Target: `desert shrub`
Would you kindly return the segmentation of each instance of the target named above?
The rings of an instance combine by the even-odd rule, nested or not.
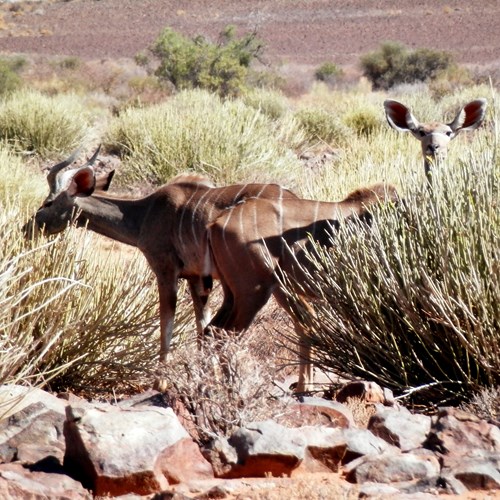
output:
[[[331,145],[337,145],[345,140],[349,135],[349,131],[342,121],[332,114],[319,109],[301,109],[294,116],[305,131],[307,139],[311,142],[315,142],[319,141],[327,143]]]
[[[475,415],[482,419],[493,421],[498,421],[500,417],[500,386],[494,387],[485,387],[481,389],[466,402],[461,405],[462,409]]]
[[[194,90],[182,92],[163,104],[141,109],[127,109],[110,124],[106,140],[110,148],[120,153],[126,160],[123,173],[124,181],[144,180],[157,184],[165,182],[180,172],[193,171],[206,174],[219,183],[230,183],[245,180],[257,180],[261,181],[286,179],[300,166],[292,149],[303,140],[303,136],[293,119],[275,122],[258,110],[246,105],[240,100],[222,100],[217,96],[206,91]]]
[[[377,131],[384,125],[379,112],[372,108],[368,108],[354,110],[347,113],[343,118],[344,123],[359,136],[364,136],[368,137]]]
[[[330,85],[335,84],[343,75],[343,70],[335,64],[331,62],[324,62],[321,66],[317,68],[314,75],[315,75],[316,80],[326,83]]]
[[[22,80],[18,73],[25,66],[25,60],[22,58],[0,58],[0,96],[9,94],[20,88],[22,84]]]
[[[45,156],[55,152],[66,152],[81,145],[90,128],[88,112],[83,100],[74,95],[60,95],[52,97],[44,95],[35,91],[23,90],[14,93],[0,102],[0,138],[12,145],[17,150]]]
[[[256,37],[255,31],[240,38],[235,37],[235,28],[229,25],[220,35],[220,41],[216,44],[210,42],[200,35],[190,39],[169,28],[165,29],[155,41],[150,49],[151,54],[160,62],[154,73],[158,78],[171,82],[177,90],[196,88],[206,89],[217,93],[222,96],[235,96],[243,89],[250,64],[259,54],[262,50],[262,44]],[[145,62],[144,56],[135,60]]]
[[[242,100],[246,105],[259,110],[267,116],[275,120],[282,118],[287,112],[289,108],[286,98],[280,92],[261,89],[254,89],[247,92],[242,96]]]
[[[316,248],[321,257],[316,260],[307,282],[307,287],[313,287],[320,298],[316,303],[316,317],[301,313],[302,320],[310,333],[310,340],[315,349],[314,360],[320,365],[348,377],[370,379],[426,405],[462,401],[482,387],[499,385],[500,379],[500,332],[498,261],[500,256],[499,163],[484,140],[481,153],[457,161],[452,174],[443,167],[433,178],[433,189],[411,183],[403,204],[387,207],[375,216],[376,224],[368,231],[359,230],[359,225],[349,224],[336,236],[333,248],[329,251]],[[300,307],[300,302],[289,289],[293,303]]]
[[[272,352],[261,353],[262,339],[249,333],[239,338],[226,334],[218,340],[208,337],[204,339],[203,346],[200,351],[193,345],[186,344],[175,352],[162,371],[164,378],[170,381],[169,393],[173,400],[181,402],[186,409],[196,429],[197,438],[202,442],[207,442],[218,436],[229,436],[238,428],[255,421],[267,420],[278,414],[282,415],[293,402],[293,398],[279,397],[272,393],[277,368]]]
[[[394,42],[384,42],[378,50],[364,55],[361,59],[361,65],[365,76],[372,82],[374,89],[388,89],[398,84],[432,80],[436,78],[440,72],[449,69],[453,64],[452,55],[446,52],[423,48],[412,51],[408,51],[404,45]]]

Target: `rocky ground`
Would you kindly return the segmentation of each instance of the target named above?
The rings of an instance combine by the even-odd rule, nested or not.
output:
[[[131,58],[151,44],[163,28],[168,26],[188,35],[200,34],[214,38],[226,25],[233,24],[245,32],[256,30],[259,38],[266,43],[265,55],[270,64],[289,66],[290,71],[300,73],[329,60],[344,66],[356,67],[360,55],[377,48],[382,41],[389,40],[399,41],[410,47],[427,47],[451,52],[459,62],[483,68],[496,69],[500,68],[500,3],[496,0],[457,0],[450,2],[399,0],[401,1],[378,0],[371,2],[352,0],[341,2],[321,0],[246,0],[242,1],[168,0],[37,0],[28,1],[11,0],[0,2],[0,52],[54,55],[72,55],[88,59]]]

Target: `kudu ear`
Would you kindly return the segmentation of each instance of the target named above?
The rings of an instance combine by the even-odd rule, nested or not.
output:
[[[96,179],[94,171],[91,167],[83,167],[73,172],[72,171],[72,176],[68,186],[67,191],[70,196],[81,196],[79,197],[90,196],[94,192],[96,185]]]
[[[417,119],[412,114],[408,107],[394,100],[387,100],[383,102],[387,120],[390,126],[396,130],[405,132],[409,131],[412,132],[417,130],[419,123]]]
[[[472,130],[478,127],[482,122],[486,113],[487,103],[486,99],[477,99],[465,105],[459,112],[455,118],[448,126],[456,133],[462,130]]]

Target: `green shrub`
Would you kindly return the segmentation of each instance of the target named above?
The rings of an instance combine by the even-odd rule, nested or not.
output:
[[[206,91],[194,90],[182,92],[163,104],[141,109],[127,109],[110,124],[106,140],[109,148],[121,154],[125,158],[124,175],[126,182],[140,180],[160,184],[166,182],[173,176],[186,171],[194,171],[208,175],[213,180],[222,184],[254,180],[261,182],[270,181],[288,180],[300,166],[293,149],[303,141],[303,136],[293,119],[285,119],[275,122],[258,110],[246,105],[240,100],[224,100]]]
[[[349,135],[349,131],[343,123],[336,117],[332,114],[319,109],[305,109],[297,111],[295,117],[305,132],[308,140],[311,142],[315,142],[319,141],[337,145],[345,140]]]
[[[274,91],[259,89],[254,89],[249,91],[242,96],[242,101],[249,106],[260,111],[274,120],[277,120],[283,117],[287,112],[289,108],[286,98],[281,93]]]
[[[423,48],[412,51],[408,51],[404,45],[394,42],[384,42],[378,50],[365,55],[361,59],[361,65],[365,76],[372,82],[374,89],[388,89],[398,84],[411,83],[418,81],[426,81],[435,79],[441,72],[450,68],[453,64],[452,55],[446,52]]]
[[[216,44],[210,42],[201,36],[188,38],[168,28],[163,31],[149,50],[155,58],[159,60],[159,65],[155,72],[156,76],[163,80],[171,82],[178,90],[196,88],[206,89],[217,93],[222,96],[233,96],[239,94],[244,87],[249,66],[262,50],[262,44],[257,40],[255,32],[239,38],[235,38],[235,27],[227,26],[220,36],[220,42]],[[146,62],[143,56],[136,59],[140,62]]]
[[[324,82],[331,85],[336,83],[343,75],[343,70],[335,64],[331,62],[324,62],[315,72],[315,76],[316,80]]]
[[[404,205],[386,207],[375,216],[376,224],[370,229],[361,232],[358,226],[348,225],[336,236],[333,248],[329,252],[316,247],[319,254],[305,287],[312,287],[320,298],[315,302],[316,318],[305,312],[301,317],[315,349],[314,358],[317,364],[346,377],[373,380],[401,395],[411,396],[411,400],[427,405],[460,402],[484,387],[500,385],[500,286],[498,263],[500,258],[499,165],[490,148],[483,142],[483,152],[453,166],[453,171],[444,169],[434,175],[432,192],[424,185],[416,187],[410,183]],[[289,290],[293,302],[300,308],[300,300]]]
[[[365,136],[367,137],[373,134],[380,129],[384,124],[380,117],[380,113],[373,109],[367,108],[352,111],[347,113],[343,118],[344,122],[347,126],[355,131],[358,136]]]
[[[0,138],[12,145],[17,150],[46,156],[55,152],[66,152],[80,146],[89,130],[89,119],[88,112],[83,100],[73,95],[61,95],[50,97],[35,91],[23,90],[14,93],[0,103]]]
[[[9,94],[20,88],[22,84],[22,80],[18,73],[25,64],[25,60],[21,58],[9,59],[0,58],[0,96]]]

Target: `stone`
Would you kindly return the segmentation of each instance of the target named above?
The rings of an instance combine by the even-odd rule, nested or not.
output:
[[[290,476],[292,470],[296,468],[304,458],[306,441],[301,435],[300,429],[288,429],[270,420],[250,424],[244,428],[238,429],[228,440],[229,444],[235,449],[238,458],[236,466],[230,470],[229,477],[264,477],[270,475],[275,477]]]
[[[166,450],[182,439],[190,438],[171,409],[158,407],[121,409],[117,407],[89,409],[68,407],[67,418],[64,429],[66,440],[65,468],[86,487],[92,490],[95,495],[114,496],[132,493],[144,495],[164,490],[169,486],[168,476],[173,474],[170,470],[162,471],[162,458],[168,462],[165,458]],[[180,464],[175,474],[180,475],[179,469],[183,466]],[[193,462],[189,461],[189,466],[193,467]],[[199,459],[204,461],[200,454]]]
[[[408,451],[419,447],[424,443],[431,428],[431,418],[425,415],[413,414],[403,407],[396,409],[383,407],[378,404],[376,414],[371,416],[367,427],[372,433],[404,451]]]
[[[338,392],[335,397],[336,401],[343,403],[348,401],[351,398],[355,398],[370,403],[384,403],[386,399],[383,388],[374,382],[362,381],[353,381],[355,382],[350,382],[343,386]]]
[[[4,464],[0,466],[0,498],[7,499],[40,499],[63,500],[91,500],[93,497],[90,491],[85,490],[80,483],[69,477],[62,474],[38,472],[31,471],[18,464]]]
[[[411,454],[387,452],[381,455],[368,455],[361,457],[349,464],[344,468],[348,480],[359,483],[371,482],[382,483],[389,483],[405,481],[422,480],[426,480],[438,477],[440,472],[440,465],[438,459],[432,456],[416,456]]]

